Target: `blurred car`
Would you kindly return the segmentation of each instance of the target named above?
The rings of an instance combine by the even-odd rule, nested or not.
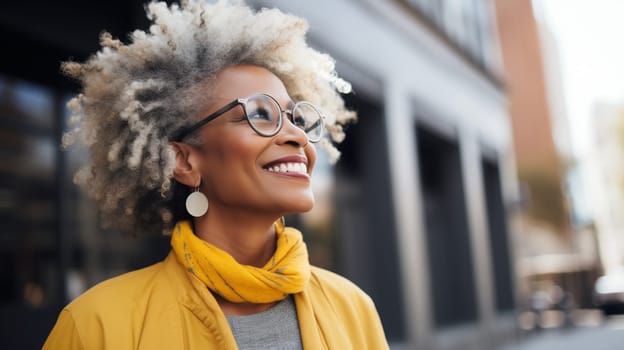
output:
[[[624,267],[622,267],[606,274],[596,280],[594,291],[594,299],[595,305],[603,311],[605,315],[624,314]]]

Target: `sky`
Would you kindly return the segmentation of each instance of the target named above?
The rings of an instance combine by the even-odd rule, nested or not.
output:
[[[617,102],[624,103],[624,0],[533,0],[537,16],[547,23],[559,45],[564,96],[570,125],[570,133],[574,153],[581,158],[587,155],[590,138],[592,109],[596,102]]]

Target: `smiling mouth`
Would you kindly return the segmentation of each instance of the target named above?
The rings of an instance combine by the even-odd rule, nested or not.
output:
[[[298,174],[307,175],[307,165],[302,162],[288,162],[286,163],[281,163],[272,165],[264,168],[268,171],[276,173],[287,174]]]

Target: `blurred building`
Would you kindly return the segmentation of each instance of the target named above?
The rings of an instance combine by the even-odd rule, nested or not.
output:
[[[93,204],[84,197],[72,183],[72,176],[77,166],[85,160],[84,150],[61,151],[61,139],[68,115],[65,104],[78,87],[60,73],[60,62],[70,59],[83,60],[98,49],[98,34],[105,29],[122,38],[136,27],[146,27],[143,3],[136,1],[85,2],[5,1],[0,4],[0,30],[4,46],[0,64],[0,152],[2,159],[0,170],[0,264],[2,280],[0,296],[0,343],[6,349],[40,349],[62,306],[93,284],[110,277],[163,259],[168,250],[167,239],[132,239],[111,231],[101,229]]]
[[[594,109],[593,125],[594,129],[592,133],[591,150],[587,158],[589,161],[588,168],[591,174],[591,198],[593,205],[593,215],[599,238],[599,246],[602,265],[606,273],[620,266],[624,266],[624,116],[624,103],[597,103]]]
[[[339,73],[353,84],[355,93],[347,97],[348,105],[359,112],[360,121],[349,128],[346,142],[339,146],[344,156],[335,167],[319,165],[314,181],[318,207],[306,215],[286,219],[304,229],[312,261],[336,271],[355,281],[374,298],[393,349],[491,349],[514,336],[516,299],[512,245],[507,216],[518,195],[512,127],[502,84],[494,0],[369,0],[249,1],[254,6],[276,6],[309,19],[311,43],[336,58]],[[15,165],[0,168],[2,179],[0,191],[0,214],[4,219],[0,252],[7,278],[0,306],[2,317],[1,336],[28,349],[44,339],[61,305],[85,288],[108,276],[162,259],[167,251],[166,239],[127,241],[114,232],[100,230],[94,209],[69,182],[71,171],[86,156],[80,152],[62,153],[58,146],[65,122],[64,101],[76,88],[58,74],[58,63],[71,57],[81,60],[97,48],[97,33],[104,28],[121,38],[133,28],[145,26],[140,2],[111,1],[103,3],[80,2],[67,7],[17,2],[1,5],[0,26],[8,50],[0,68],[0,151]],[[24,344],[22,329],[30,324],[33,329],[30,344]]]
[[[359,112],[360,120],[349,129],[347,139],[340,147],[343,157],[329,177],[330,199],[318,208],[332,207],[325,217],[313,212],[301,218],[303,225],[328,227],[327,231],[306,229],[313,257],[322,257],[329,267],[342,273],[361,285],[375,300],[391,344],[396,348],[437,349],[490,349],[513,335],[515,298],[507,220],[508,205],[517,193],[511,127],[506,106],[506,97],[499,80],[501,70],[493,1],[326,1],[310,2],[274,1],[253,1],[259,6],[276,6],[307,18],[311,28],[309,37],[314,45],[336,58],[339,73],[354,84],[355,95],[348,97],[348,104]],[[327,242],[329,237],[331,252],[327,253],[319,242]]]
[[[529,309],[532,296],[552,292],[549,307],[555,307],[562,290],[571,293],[580,306],[589,306],[591,301],[591,286],[598,268],[598,258],[595,231],[590,221],[576,219],[582,216],[574,214],[580,209],[578,200],[588,200],[575,195],[578,175],[571,146],[563,93],[563,86],[560,74],[558,48],[546,23],[539,21],[539,1],[502,0],[496,2],[498,22],[512,125],[518,176],[522,190],[521,209],[513,221],[520,279],[519,295]]]

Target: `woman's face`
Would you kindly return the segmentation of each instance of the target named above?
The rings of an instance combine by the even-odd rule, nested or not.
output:
[[[258,135],[245,120],[242,106],[238,106],[209,123],[199,130],[202,139],[201,156],[199,161],[202,180],[201,190],[208,196],[211,207],[222,206],[232,209],[250,210],[281,215],[309,211],[315,202],[310,184],[310,176],[316,160],[316,152],[314,146],[308,142],[307,136],[284,115],[282,130],[273,137],[265,137]],[[289,96],[281,80],[271,72],[258,66],[248,65],[237,65],[226,68],[219,73],[211,89],[211,100],[198,118],[202,118],[217,110],[236,99],[259,93],[265,93],[275,98],[283,109],[290,109],[294,103]]]

